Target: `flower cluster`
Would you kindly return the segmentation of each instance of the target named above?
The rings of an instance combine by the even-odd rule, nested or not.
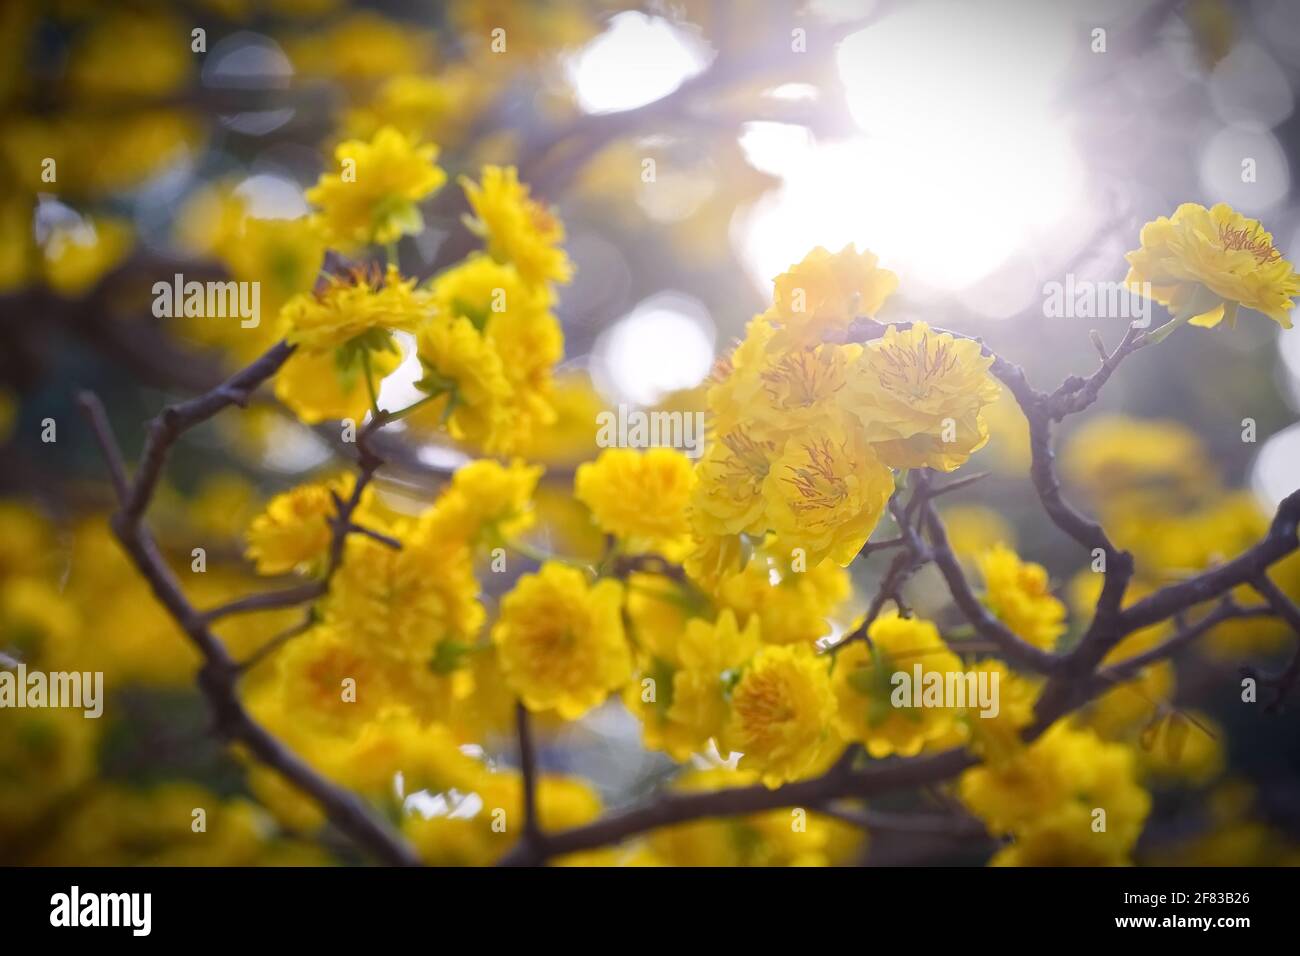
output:
[[[991,361],[976,343],[916,323],[905,329],[871,323],[865,345],[842,342],[854,318],[874,315],[898,283],[894,274],[879,268],[875,257],[848,247],[835,255],[819,248],[777,280],[774,307],[750,321],[745,338],[717,370],[708,394],[714,438],[702,463],[691,516],[699,535],[717,538],[775,533],[784,549],[801,549],[811,566],[829,558],[844,566],[854,559],[875,528],[895,487],[894,469],[955,470],[989,439],[982,411],[996,399],[1000,389],[988,373]]]
[[[276,380],[276,395],[309,425],[332,419],[359,421],[368,412],[378,414],[378,384],[400,366],[406,352],[415,351],[422,372],[414,384],[426,397],[401,413],[415,429],[444,431],[461,443],[492,453],[511,453],[557,417],[552,402],[552,371],[563,355],[563,333],[553,313],[552,282],[567,282],[572,272],[562,247],[563,230],[558,220],[519,184],[514,170],[486,166],[482,186],[461,178],[468,200],[480,217],[473,226],[486,238],[487,251],[474,253],[421,284],[402,275],[395,261],[396,241],[424,229],[419,204],[439,190],[447,177],[435,163],[436,147],[416,143],[391,126],[382,126],[368,140],[346,141],[335,149],[340,171],[326,173],[306,197],[319,208],[304,222],[320,248],[389,247],[386,269],[357,267],[296,291],[281,307],[274,329],[297,349]],[[246,231],[237,201],[232,203],[232,239],[220,245],[228,257],[243,244]]]
[[[486,865],[601,817],[605,785],[555,772],[554,748],[606,726],[676,764],[664,788],[675,802],[737,790],[767,810],[695,817],[549,862],[580,865],[833,865],[863,859],[872,813],[854,822],[857,774],[958,761],[934,792],[998,840],[993,865],[1128,864],[1161,788],[1203,789],[1211,829],[1198,860],[1288,858],[1286,841],[1252,821],[1214,718],[1182,706],[1189,684],[1163,649],[1208,603],[1118,636],[1097,654],[1103,672],[1064,716],[1039,720],[1060,673],[1031,663],[1077,650],[1095,622],[1104,576],[1093,555],[1049,556],[1010,507],[933,506],[942,480],[980,454],[1005,473],[1036,472],[1074,380],[1032,408],[991,350],[938,315],[893,322],[899,279],[869,250],[816,248],[774,280],[771,298],[699,388],[665,400],[707,416],[698,460],[670,447],[595,449],[593,419],[606,408],[580,361],[566,364],[558,293],[576,274],[553,198],[564,181],[610,223],[635,228],[652,207],[671,244],[700,266],[728,268],[726,237],[737,205],[775,182],[741,161],[735,138],[707,150],[602,130],[551,84],[529,86],[557,47],[590,40],[610,17],[600,4],[547,8],[450,0],[435,31],[316,3],[279,2],[265,24],[300,79],[331,82],[341,111],[317,143],[325,167],[289,219],[280,176],[231,176],[190,188],[163,236],[158,199],[209,165],[187,91],[197,80],[185,22],[78,9],[70,30],[21,3],[0,19],[14,28],[1,95],[15,108],[0,128],[0,169],[16,187],[0,201],[0,290],[123,308],[131,275],[161,240],[236,283],[257,284],[266,321],[248,326],[177,315],[167,328],[235,370],[266,354],[284,359],[247,411],[243,433],[215,436],[276,466],[264,489],[233,476],[155,487],[157,547],[119,549],[103,516],[55,523],[22,502],[0,499],[0,666],[103,673],[110,694],[164,708],[178,688],[229,681],[250,716],[304,761],[295,785],[236,743],[241,782],[220,796],[179,780],[142,790],[96,774],[103,757],[143,763],[141,745],[63,710],[4,710],[0,743],[0,847],[42,865],[327,863],[338,833],[299,786],[308,774],[354,793],[428,863]],[[1103,414],[1064,434],[1060,478],[1136,564],[1120,612],[1170,583],[1229,561],[1269,532],[1256,499],[1225,485],[1206,440],[1179,423]],[[1224,205],[1185,204],[1143,227],[1124,282],[1171,313],[1141,344],[1159,342],[1183,324],[1231,329],[1245,307],[1288,329],[1300,279],[1262,224]],[[1184,646],[1211,665],[1281,651],[1295,638],[1280,619],[1258,613],[1220,622]],[[538,113],[565,113],[588,142],[546,142],[545,130],[482,132],[484,112],[526,86]],[[142,549],[185,595],[193,614],[167,613],[130,565]],[[28,113],[15,104],[45,46],[62,62],[59,85]],[[1300,596],[1300,555],[1271,563],[1266,580],[1292,601]],[[306,462],[314,436],[327,437],[358,472]],[[778,804],[827,774],[835,793],[804,808]],[[0,392],[0,445],[21,425],[14,400]],[[229,126],[277,121],[281,110],[230,111]],[[209,809],[202,847],[186,831],[195,806]],[[1245,584],[1218,598],[1239,608],[1260,598]],[[500,27],[517,62],[484,48]],[[203,669],[215,643],[236,667]],[[542,769],[526,752],[529,733],[542,739]],[[444,24],[464,34],[433,50]],[[657,156],[664,179],[643,178]]]

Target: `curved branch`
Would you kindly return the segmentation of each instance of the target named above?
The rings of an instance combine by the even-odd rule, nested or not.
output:
[[[252,718],[239,699],[237,684],[241,668],[187,597],[142,520],[158,483],[168,450],[185,430],[234,404],[245,404],[253,391],[274,374],[293,351],[283,341],[221,386],[189,402],[167,408],[153,421],[140,468],[133,484],[128,481],[125,465],[100,400],[86,391],[77,398],[87,416],[118,493],[120,507],[110,521],[114,533],[157,597],[198,649],[203,659],[197,681],[213,714],[216,729],[227,738],[243,744],[255,758],[280,773],[289,783],[314,800],[337,828],[384,863],[417,866],[420,861],[413,849],[376,817],[359,797],[321,776]]]
[[[928,502],[924,507],[924,515],[934,560],[946,582],[954,602],[978,634],[994,644],[1008,661],[1041,672],[1052,672],[1061,660],[1055,655],[1026,642],[990,614],[974,593],[949,542],[944,525],[932,506]]]

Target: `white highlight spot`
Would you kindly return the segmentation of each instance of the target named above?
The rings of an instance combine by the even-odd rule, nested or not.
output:
[[[670,94],[684,81],[702,71],[713,56],[702,41],[661,18],[628,11],[612,17],[606,30],[574,55],[566,66],[580,106],[588,113],[614,112],[642,106]]]
[[[716,330],[705,307],[697,300],[677,292],[664,292],[646,299],[599,336],[594,344],[591,371],[595,385],[610,402],[626,402],[652,406],[670,392],[698,385],[709,373],[713,361]]]

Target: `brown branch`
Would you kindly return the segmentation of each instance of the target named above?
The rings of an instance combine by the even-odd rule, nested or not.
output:
[[[1100,683],[1108,685],[1130,680],[1146,667],[1167,659],[1226,620],[1271,616],[1272,610],[1268,607],[1241,607],[1229,600],[1224,600],[1213,610],[1194,623],[1182,622],[1170,637],[1146,651],[1123,660],[1098,672],[1096,678]]]
[[[201,613],[201,619],[206,623],[213,623],[227,616],[293,607],[318,598],[326,593],[328,586],[325,581],[314,581],[276,591],[260,592],[226,602]]]
[[[988,836],[985,824],[976,818],[962,815],[892,813],[869,808],[858,810],[845,809],[834,805],[824,805],[816,808],[816,812],[867,831],[891,832],[900,834],[941,836],[956,839],[968,839]]]
[[[293,638],[305,632],[313,626],[317,620],[314,609],[309,608],[299,623],[285,629],[276,635],[239,663],[239,669],[243,672],[248,672]]]
[[[1115,686],[1134,679],[1144,668],[1169,659],[1218,625],[1228,620],[1266,616],[1272,613],[1269,607],[1242,607],[1226,597],[1215,609],[1194,623],[1188,623],[1181,614],[1176,623],[1175,633],[1153,648],[1086,676],[1072,685],[1053,689],[1045,688],[1036,706],[1036,720],[1030,731],[1035,735],[1044,731],[1056,720]]]
[[[868,797],[946,780],[977,763],[977,758],[958,748],[939,753],[894,761],[878,761],[865,771],[850,773],[838,766],[823,776],[770,789],[762,785],[701,792],[666,792],[646,804],[600,818],[592,823],[543,836],[531,844],[519,843],[501,860],[502,865],[535,865],[554,856],[616,844],[627,838],[665,826],[710,817],[727,817],[786,807],[817,808],[834,799],[849,797]]]
[[[1102,388],[1123,360],[1129,355],[1148,344],[1146,333],[1135,325],[1130,325],[1118,347],[1108,355],[1103,354],[1101,366],[1090,376],[1085,379],[1071,376],[1047,399],[1052,420],[1060,421],[1068,415],[1082,411],[1095,402]],[[1100,347],[1100,337],[1093,331],[1093,342]]]
[[[1300,548],[1297,529],[1300,524],[1300,489],[1282,499],[1265,536],[1253,546],[1235,558],[1191,578],[1163,587],[1126,608],[1119,616],[1119,625],[1125,634],[1169,618],[1204,601],[1210,600],[1238,586],[1256,581],[1275,563]]]
[[[897,538],[878,543],[877,549],[898,546],[902,548],[891,561],[861,621],[828,650],[835,651],[860,638],[870,643],[868,632],[888,601],[892,599],[901,614],[908,611],[900,592],[908,578],[931,559],[931,555],[912,525],[913,516],[929,492],[928,478],[924,472],[916,471],[912,493],[905,509],[901,504],[902,487],[896,489],[887,502],[887,507],[899,530]],[[871,545],[864,545],[858,556],[870,553]]]
[[[523,807],[524,821],[522,843],[537,847],[540,854],[537,862],[544,862],[545,856],[541,849],[544,845],[537,807],[537,786],[539,769],[535,744],[529,715],[523,701],[516,703],[516,721],[523,792]]]
[[[183,432],[205,421],[231,405],[245,406],[256,388],[276,373],[294,351],[294,347],[282,340],[248,366],[214,389],[186,402],[166,407],[150,424],[147,439],[130,493],[122,507],[122,519],[129,524],[138,523],[156,489],[166,457],[171,447]]]
[[[973,591],[949,542],[944,525],[932,505],[928,503],[922,508],[935,564],[944,578],[954,602],[979,635],[996,646],[1009,663],[1016,664],[1041,672],[1051,672],[1058,666],[1060,658],[1023,640],[989,612]]]
[[[1286,596],[1266,574],[1261,574],[1251,582],[1253,587],[1266,601],[1270,610],[1287,623],[1300,638],[1300,606]],[[1298,643],[1289,662],[1279,674],[1273,675],[1254,673],[1256,679],[1274,689],[1274,696],[1266,708],[1269,713],[1277,713],[1292,688],[1300,678],[1300,643]]]
[[[405,842],[376,817],[360,798],[323,777],[253,719],[240,701],[237,689],[240,668],[201,615],[189,601],[142,520],[161,475],[167,452],[185,429],[206,420],[232,404],[244,404],[254,390],[275,373],[291,353],[292,348],[281,342],[244,370],[209,393],[177,406],[168,406],[152,423],[141,466],[133,483],[128,482],[126,467],[100,400],[88,391],[77,398],[86,414],[119,495],[120,508],[109,521],[116,536],[157,597],[201,653],[203,660],[197,680],[212,712],[216,730],[227,739],[241,743],[258,760],[280,773],[289,783],[317,802],[328,819],[342,832],[386,864],[419,865],[419,858]]]

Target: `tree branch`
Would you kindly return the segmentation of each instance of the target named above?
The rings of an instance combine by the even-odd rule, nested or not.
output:
[[[152,423],[142,462],[134,483],[128,482],[125,464],[99,399],[86,391],[77,398],[87,416],[118,493],[120,506],[110,521],[114,533],[155,594],[198,649],[203,659],[197,681],[213,714],[215,727],[226,738],[243,744],[255,758],[278,772],[292,785],[314,800],[334,826],[385,864],[419,865],[415,851],[375,817],[360,798],[321,776],[253,719],[239,699],[237,685],[240,669],[202,615],[190,603],[142,520],[158,483],[170,447],[186,429],[209,418],[232,404],[241,404],[283,364],[293,349],[282,342],[221,386],[189,402],[166,408]]]

